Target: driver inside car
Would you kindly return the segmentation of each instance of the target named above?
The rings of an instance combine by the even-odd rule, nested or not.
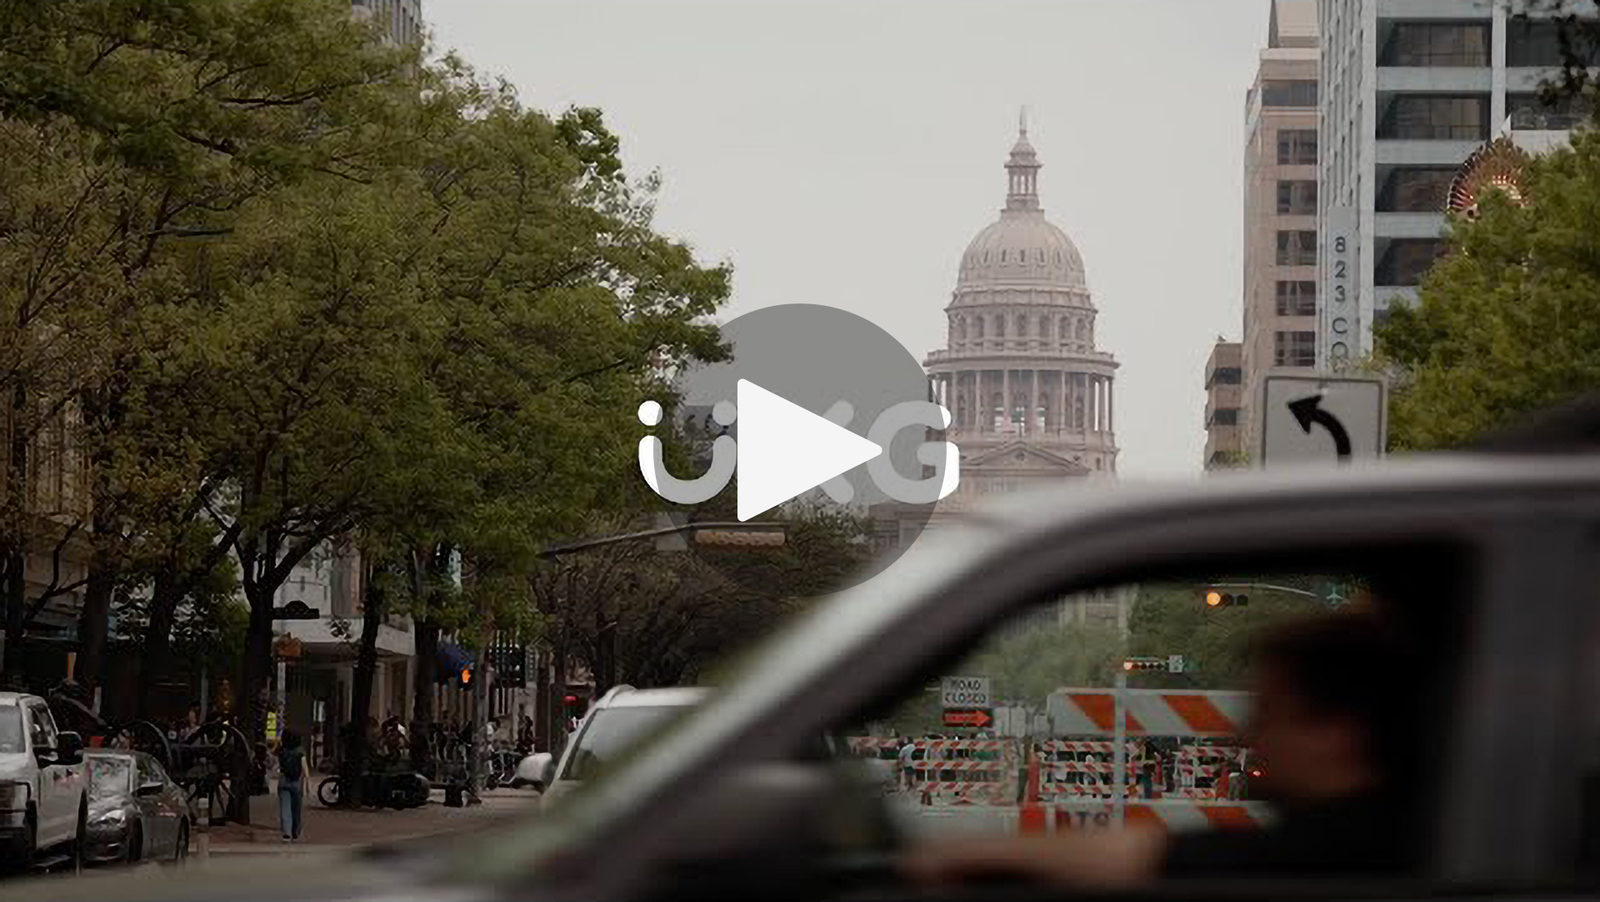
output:
[[[1253,650],[1255,704],[1249,738],[1253,753],[1266,767],[1259,785],[1278,813],[1274,823],[1261,829],[1170,835],[1155,827],[1135,823],[1120,831],[965,840],[921,846],[905,862],[908,873],[922,883],[939,885],[981,877],[1005,876],[1064,886],[1114,889],[1139,887],[1162,878],[1403,876],[1421,865],[1421,849],[1416,788],[1421,785],[1416,707],[1397,675],[1405,672],[1406,657],[1373,615],[1340,613],[1295,621],[1266,634]]]

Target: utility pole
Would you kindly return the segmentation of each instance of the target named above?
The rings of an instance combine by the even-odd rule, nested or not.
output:
[[[1115,676],[1114,706],[1112,827],[1120,831],[1125,824],[1127,782],[1126,775],[1127,762],[1126,747],[1126,714],[1127,666],[1117,669]]]

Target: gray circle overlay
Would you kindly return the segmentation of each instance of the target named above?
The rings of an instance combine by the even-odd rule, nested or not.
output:
[[[737,441],[742,413],[728,426],[707,424],[708,414],[715,406],[737,403],[737,381],[745,379],[821,417],[840,410],[837,402],[845,401],[852,415],[839,425],[863,437],[882,413],[902,403],[929,401],[928,380],[918,360],[885,330],[865,318],[840,308],[813,304],[787,304],[759,309],[732,319],[719,330],[733,352],[729,361],[691,369],[676,380],[682,410],[709,432],[729,435]],[[896,501],[875,483],[864,463],[840,475],[849,485],[851,498],[842,504],[817,487],[753,519],[750,524],[770,523],[788,533],[783,549],[733,552],[699,542],[691,532],[687,546],[740,587],[773,597],[826,595],[866,581],[891,565],[916,540],[931,516],[936,504]],[[808,526],[843,514],[863,521],[852,553],[838,555],[839,560],[817,559],[817,543],[804,541]],[[922,428],[907,428],[895,433],[886,450],[895,472],[908,479],[923,479],[931,473],[917,454],[923,446],[943,437]],[[697,505],[670,506],[690,521],[733,521],[738,473],[729,485],[708,501]],[[751,555],[765,555],[811,574],[829,572],[822,586],[815,579],[799,580],[779,567],[751,566]],[[846,570],[838,565],[859,556],[866,560]],[[701,473],[681,473],[684,479]]]

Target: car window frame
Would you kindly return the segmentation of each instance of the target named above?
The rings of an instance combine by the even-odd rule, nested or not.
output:
[[[889,605],[874,626],[819,654],[815,647],[848,613],[810,617],[783,639],[752,652],[766,666],[741,685],[733,685],[662,739],[656,754],[612,775],[567,822],[565,880],[597,896],[621,895],[673,849],[682,813],[694,808],[697,787],[732,764],[782,760],[788,747],[880,694],[919,678],[930,655],[950,659],[1029,599],[1149,578],[1206,559],[1274,558],[1333,549],[1349,543],[1412,542],[1419,533],[1485,547],[1486,565],[1497,569],[1477,583],[1480,596],[1507,590],[1499,571],[1535,574],[1557,594],[1541,612],[1571,611],[1573,587],[1546,565],[1549,549],[1576,535],[1600,508],[1600,460],[1459,456],[1412,463],[1294,476],[1255,474],[1230,477],[1223,492],[1215,486],[1169,491],[1150,499],[1097,506],[1073,495],[1085,513],[987,517],[1001,540],[981,538],[983,519],[962,540],[925,536],[960,563],[899,590],[910,602]],[[1534,865],[1551,860],[1554,850],[1530,851],[1526,844],[1496,847],[1490,839],[1527,827],[1552,810],[1553,776],[1527,794],[1539,798],[1486,826],[1480,815],[1498,815],[1489,803],[1465,792],[1450,809],[1477,827],[1442,833],[1435,863],[1447,864],[1440,875],[1464,883],[1533,875]],[[1485,746],[1476,757],[1507,764],[1510,741],[1483,729],[1484,724],[1513,722],[1506,693],[1497,693],[1455,739]],[[525,879],[547,843],[523,839],[521,869],[511,848],[474,859],[490,878]],[[1570,625],[1548,616],[1529,619],[1540,643],[1571,642]],[[1499,675],[1526,684],[1540,665],[1521,654],[1506,659]],[[1484,779],[1451,765],[1441,791],[1481,787]],[[572,848],[605,848],[604,866],[573,867]],[[1474,651],[1504,648],[1510,637],[1490,633]],[[1516,531],[1533,526],[1539,541],[1513,541]],[[836,598],[833,608],[859,603],[859,591]],[[832,668],[848,662],[851,679],[839,680]],[[664,817],[632,817],[642,804]],[[920,632],[921,642],[895,641],[907,631]],[[1515,760],[1525,760],[1527,745],[1518,742]],[[1541,743],[1557,735],[1541,728]]]
[[[47,706],[43,702],[30,700],[24,705],[28,720],[30,743],[36,753],[40,751],[53,751],[59,748],[59,731]],[[44,736],[43,742],[34,733],[35,725]]]

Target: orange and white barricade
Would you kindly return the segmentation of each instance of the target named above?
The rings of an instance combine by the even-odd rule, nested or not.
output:
[[[1210,829],[1255,829],[1270,823],[1272,815],[1266,803],[1205,800],[1166,799],[1125,802],[1124,817],[1127,824],[1150,824],[1160,826],[1171,833]],[[1064,802],[1043,806],[1043,818],[1019,819],[1019,828],[1024,832],[1061,832],[1071,830],[1110,830],[1114,823],[1111,803],[1102,801]]]
[[[851,752],[858,755],[868,752],[876,754],[881,753],[884,748],[893,748],[899,745],[900,740],[895,737],[852,736],[846,738],[847,745]]]
[[[1016,744],[1013,740],[916,740],[913,745],[922,755],[912,760],[909,766],[913,776],[910,788],[926,805],[953,804],[1013,805],[1017,801],[1020,764]]]
[[[1131,737],[1160,736],[1230,737],[1240,735],[1251,704],[1250,693],[1231,691],[1198,691],[1132,689],[1124,691],[1126,734]],[[1059,735],[1108,736],[1115,732],[1116,695],[1114,689],[1059,689],[1046,698],[1046,711],[1053,731]]]

